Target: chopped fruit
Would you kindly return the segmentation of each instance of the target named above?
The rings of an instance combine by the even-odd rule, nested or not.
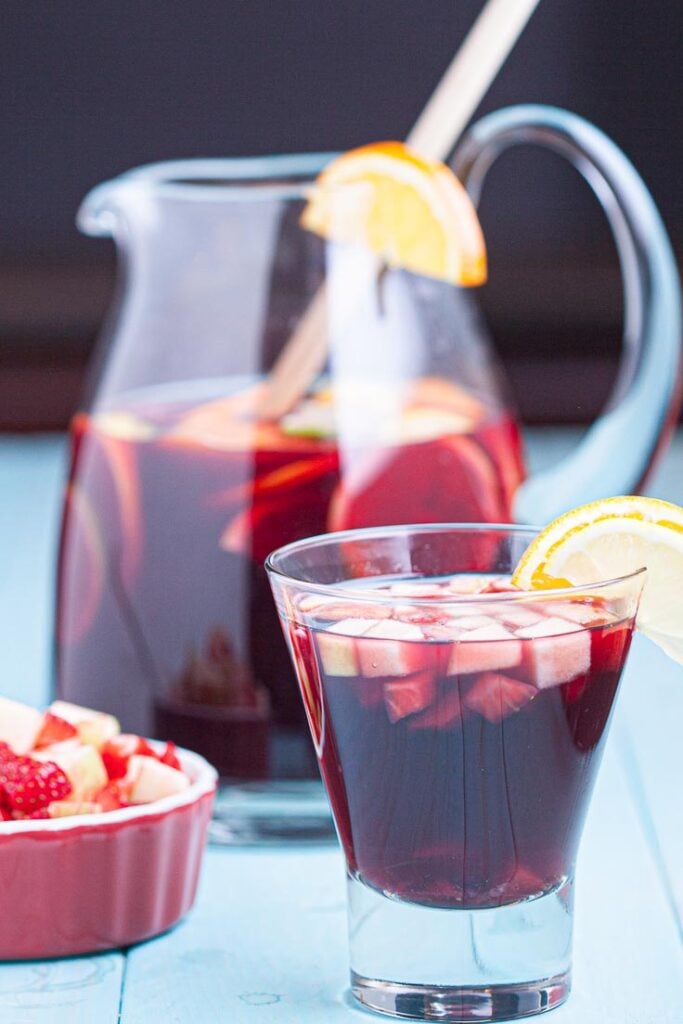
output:
[[[477,422],[481,420],[483,415],[482,403],[466,390],[454,382],[441,377],[431,376],[424,376],[411,382],[408,398],[408,406],[418,405],[434,408],[444,408],[456,412],[472,421]]]
[[[446,693],[439,696],[435,703],[425,711],[411,720],[410,725],[411,729],[446,729],[462,719],[462,708],[459,687],[455,684],[448,688]]]
[[[132,804],[148,803],[180,792],[189,786],[189,780],[184,773],[149,757],[134,755],[129,762],[127,780],[130,784],[129,799]]]
[[[585,626],[601,625],[610,621],[613,617],[600,603],[593,601],[549,601],[544,604],[544,611],[551,612],[553,617],[558,617]]]
[[[14,742],[21,745],[27,732],[24,722],[31,722],[36,744],[27,754],[19,754],[13,745],[0,738],[0,821],[61,817],[117,810],[131,803],[131,792],[135,790],[137,804],[158,798],[144,794],[158,790],[163,795],[179,791],[189,785],[190,781],[184,772],[174,742],[155,748],[143,738],[135,735],[111,735],[112,723],[119,724],[111,716],[57,700],[46,713],[33,712],[36,717],[22,715],[34,710],[0,697],[0,707],[7,710],[6,722]],[[147,761],[161,770],[145,768],[141,771],[138,764]],[[100,753],[95,745],[108,735]]]
[[[464,632],[476,630],[483,628],[495,627],[496,623],[494,619],[486,615],[456,615],[450,614],[449,621],[460,630]]]
[[[352,638],[362,635],[375,624],[373,620],[349,618],[341,621],[323,631],[317,632],[316,637],[318,652],[324,669],[329,675],[354,677],[359,671],[359,666],[355,643]]]
[[[119,734],[108,741],[101,750],[101,756],[107,772],[109,779],[118,779],[126,775],[129,760],[134,754],[146,756],[156,757],[156,753],[145,739],[133,734]]]
[[[445,410],[438,410],[428,407],[417,407],[413,406],[405,409],[400,419],[396,439],[401,444],[413,444],[437,439],[445,435],[467,434],[472,432],[475,425],[472,420],[457,413]]]
[[[418,600],[423,600],[433,598],[444,598],[446,595],[442,586],[440,583],[430,584],[427,580],[413,582],[401,582],[392,584],[387,587],[387,592],[393,597],[412,598]]]
[[[77,731],[74,725],[49,711],[43,714],[42,726],[34,744],[34,748],[38,749],[72,738],[77,735]]]
[[[477,574],[464,574],[450,578],[445,586],[445,590],[459,595],[468,595],[480,593],[485,589],[492,577],[485,576]]]
[[[50,803],[48,810],[48,816],[51,818],[58,818],[77,815],[99,813],[103,812],[103,808],[100,803],[91,801],[76,801],[58,800]]]
[[[517,711],[537,695],[538,690],[532,685],[497,672],[486,672],[478,676],[464,698],[465,705],[483,716],[490,722],[495,724],[511,713]]]
[[[518,636],[533,641],[525,644],[524,660],[529,677],[539,689],[556,686],[567,682],[588,671],[590,664],[590,633],[579,625],[560,618],[548,618],[532,626],[518,630]]]
[[[412,673],[420,668],[420,661],[424,661],[424,645],[416,645],[405,641],[424,641],[423,631],[417,626],[391,619],[373,625],[365,631],[357,646],[359,660],[362,673],[367,677],[390,676],[404,676]]]
[[[380,526],[410,522],[416,523],[475,519],[482,522],[499,522],[506,516],[493,463],[482,447],[471,436],[449,435],[425,444],[409,445],[387,450],[385,458],[377,462],[374,451],[369,453],[367,467],[360,458],[357,474],[341,479],[331,499],[328,514],[329,530],[343,530],[357,527]],[[483,537],[471,540],[472,554],[471,567],[474,571],[490,563],[490,554],[496,538]]]
[[[421,606],[418,607],[407,605],[405,606],[394,606],[393,611],[393,617],[403,622],[413,623],[423,626],[430,626],[436,624],[444,624],[446,619],[444,610],[437,607],[432,609]]]
[[[680,595],[683,584],[683,507],[648,497],[626,496],[599,500],[579,507],[561,516],[542,531],[523,555],[513,575],[513,583],[526,588],[545,589],[569,584],[588,587],[599,582],[619,578],[646,567],[645,583],[636,620],[636,628],[648,636],[676,661],[683,664],[683,618],[680,613]]]
[[[390,722],[396,722],[402,718],[420,711],[429,706],[434,697],[435,689],[434,676],[428,672],[423,672],[406,678],[389,681],[384,683],[384,700]]]
[[[448,675],[460,675],[483,671],[491,671],[514,667],[522,661],[522,641],[515,639],[515,635],[500,624],[493,624],[469,631],[462,640],[454,643],[448,667]]]
[[[317,605],[313,613],[317,620],[329,622],[350,620],[351,618],[371,620],[380,620],[392,617],[392,609],[387,606],[368,602],[355,604],[350,602],[326,602]]]
[[[169,741],[167,742],[163,751],[160,755],[156,755],[159,761],[179,771],[182,771],[182,767],[179,759],[177,755],[177,749],[174,743]]]
[[[360,245],[368,248],[389,265],[461,285],[479,285],[486,279],[486,257],[484,240],[475,210],[462,185],[446,165],[420,157],[402,142],[385,142],[362,147],[343,154],[331,162],[320,175],[302,216],[302,226],[328,239]]]
[[[58,700],[53,702],[49,709],[49,712],[74,726],[81,742],[85,744],[89,744],[99,749],[110,739],[120,733],[120,726],[117,719],[112,715],[100,712],[63,701]]]
[[[41,713],[33,708],[0,696],[0,741],[7,743],[16,754],[25,754],[35,746],[35,742],[41,728],[43,717]]]
[[[506,626],[515,628],[531,626],[537,623],[542,617],[541,611],[528,605],[522,604],[516,601],[511,601],[495,606],[496,613]],[[493,609],[490,605],[488,610],[493,611]]]
[[[117,810],[127,806],[129,802],[120,785],[116,782],[110,782],[94,795],[94,802],[100,805],[102,811],[107,812]]]
[[[93,746],[80,742],[77,738],[59,743],[35,753],[36,759],[55,762],[63,771],[73,787],[72,798],[77,801],[90,801],[98,791],[107,784],[108,776],[100,754]]]
[[[5,761],[0,768],[0,790],[4,801],[11,810],[29,814],[45,807],[54,800],[59,800],[72,793],[72,785],[64,772],[56,763],[49,761],[42,762],[30,757],[19,756],[12,761]]]

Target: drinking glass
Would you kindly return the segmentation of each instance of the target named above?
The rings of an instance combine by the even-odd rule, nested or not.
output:
[[[524,592],[510,586],[509,575],[536,533],[523,527],[437,524],[360,530],[320,536],[282,547],[266,563],[347,866],[351,990],[360,1003],[393,1016],[445,1021],[501,1021],[539,1013],[563,1003],[570,991],[575,858],[633,626],[646,571],[586,586]]]

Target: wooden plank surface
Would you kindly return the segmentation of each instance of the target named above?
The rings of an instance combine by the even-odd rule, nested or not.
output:
[[[156,1016],[169,1024],[213,1024],[218,1020],[280,1024],[377,1019],[349,1005],[346,996],[346,941],[343,870],[339,852],[331,848],[301,851],[211,850],[207,856],[198,904],[185,921],[169,934],[121,954],[61,961],[0,966],[0,1024],[119,1024],[137,1024]],[[583,843],[578,875],[575,986],[570,1002],[547,1018],[560,1024],[677,1024],[683,1022],[683,971],[679,930],[683,916],[683,802],[680,798],[683,673],[644,641],[636,642]],[[48,699],[52,586],[63,441],[51,438],[0,438],[0,566],[0,649],[3,658],[0,692],[39,704]],[[683,439],[680,434],[651,487],[651,492],[683,503]],[[576,439],[573,431],[559,430],[532,434],[532,463],[552,461]]]
[[[120,952],[96,956],[53,961],[39,961],[21,964],[5,964],[0,967],[0,1021],[4,1024],[118,1024],[121,988],[125,958]]]

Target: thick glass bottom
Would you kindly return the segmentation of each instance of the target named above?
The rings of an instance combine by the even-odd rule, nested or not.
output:
[[[334,841],[336,837],[332,816],[322,782],[318,780],[297,780],[291,781],[272,780],[260,782],[222,782],[217,795],[209,835],[210,842],[219,845],[315,844]]]
[[[365,886],[360,880],[349,877],[349,928],[352,996],[367,1008],[395,1017],[448,1022],[484,1022],[507,1021],[544,1012],[564,1003],[570,992],[573,909],[573,883],[570,879],[553,891],[536,898],[504,906],[474,910],[430,908],[395,900]]]
[[[570,990],[570,973],[533,983],[493,986],[487,988],[415,986],[369,980],[351,972],[351,990],[354,997],[367,1008],[393,1017],[464,1024],[468,1022],[485,1022],[508,1021],[533,1016],[561,1005],[568,997]]]

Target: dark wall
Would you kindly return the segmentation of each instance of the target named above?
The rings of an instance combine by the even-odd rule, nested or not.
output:
[[[177,156],[246,154],[347,148],[373,139],[404,136],[483,3],[473,0],[120,0],[3,0],[0,10],[0,358],[10,376],[23,368],[81,367],[111,287],[112,253],[107,243],[80,238],[72,222],[81,196],[94,184],[136,164]],[[597,123],[627,151],[651,187],[680,254],[683,249],[683,190],[678,185],[683,158],[680,52],[683,22],[681,0],[542,0],[525,34],[480,109],[533,100],[567,106]],[[491,252],[492,279],[483,298],[507,364],[545,359],[550,331],[555,351],[568,357],[597,349],[609,360],[618,345],[620,297],[613,253],[605,225],[586,189],[556,158],[527,149],[506,155],[491,175],[481,213]],[[73,402],[73,380],[64,402]]]

